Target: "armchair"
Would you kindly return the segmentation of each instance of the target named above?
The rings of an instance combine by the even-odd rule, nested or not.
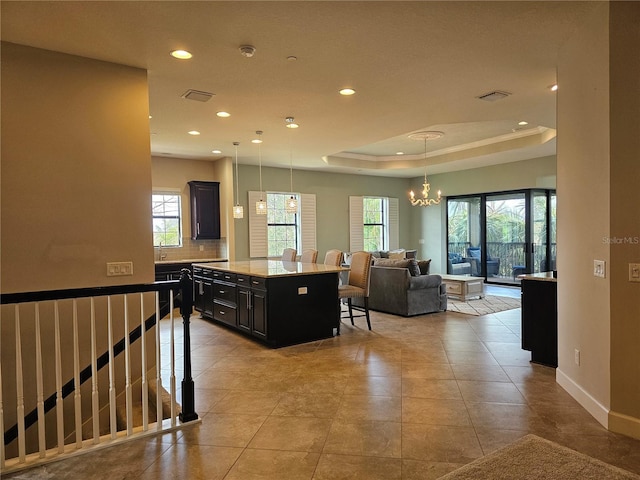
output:
[[[453,253],[449,253],[447,260],[447,273],[453,275],[472,275],[472,266],[471,262],[467,258],[463,258],[461,254]]]
[[[467,247],[467,258],[464,260],[470,261],[472,266],[472,276],[479,276],[481,273],[481,247]],[[487,276],[495,276],[499,275],[500,262],[500,258],[497,258],[487,255],[486,261],[487,269]]]

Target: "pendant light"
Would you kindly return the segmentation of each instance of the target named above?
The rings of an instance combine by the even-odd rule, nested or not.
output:
[[[260,199],[256,203],[256,215],[267,215],[267,205],[264,200],[262,186],[261,158],[261,145],[262,141],[261,136],[263,132],[261,131],[256,131],[258,138],[251,142],[258,144],[259,154],[259,175],[260,195]]]
[[[285,211],[288,213],[298,213],[298,202],[296,197],[293,192],[292,170],[293,148],[292,132],[291,131],[290,142],[290,194],[291,192],[290,198],[286,200],[285,207]],[[298,126],[294,121],[294,117],[288,117],[284,120],[286,121],[286,126],[292,130]]]
[[[243,206],[239,204],[239,190],[238,185],[239,181],[238,170],[238,150],[239,142],[232,142],[235,147],[235,166],[236,188],[236,202],[233,208],[233,218],[238,219],[243,219]]]

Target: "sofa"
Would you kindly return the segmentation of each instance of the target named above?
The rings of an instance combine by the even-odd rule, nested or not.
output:
[[[441,275],[429,274],[430,260],[419,262],[414,259],[393,259],[375,258],[370,273],[369,309],[404,316],[410,316],[445,311],[447,307],[446,286],[442,283]],[[363,307],[364,305],[363,299],[353,299],[353,305]]]

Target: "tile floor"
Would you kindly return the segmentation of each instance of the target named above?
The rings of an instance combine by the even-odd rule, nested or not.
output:
[[[607,432],[554,381],[554,369],[529,363],[530,353],[520,350],[519,309],[478,317],[448,312],[407,318],[373,312],[371,333],[361,321],[353,327],[344,323],[341,337],[274,350],[194,316],[192,334],[196,408],[203,422],[173,433],[129,443],[10,475],[5,478],[176,479],[275,480],[376,479],[393,480],[433,479],[513,441],[530,432],[640,474],[640,441]]]

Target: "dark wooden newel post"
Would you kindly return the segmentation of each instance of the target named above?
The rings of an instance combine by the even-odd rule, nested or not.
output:
[[[193,298],[193,284],[189,269],[181,269],[180,283],[181,297],[181,314],[183,319],[184,333],[184,377],[182,381],[182,408],[179,417],[182,422],[188,422],[198,419],[198,415],[195,411],[194,384],[192,377],[191,366],[190,331],[190,317],[192,312]]]

